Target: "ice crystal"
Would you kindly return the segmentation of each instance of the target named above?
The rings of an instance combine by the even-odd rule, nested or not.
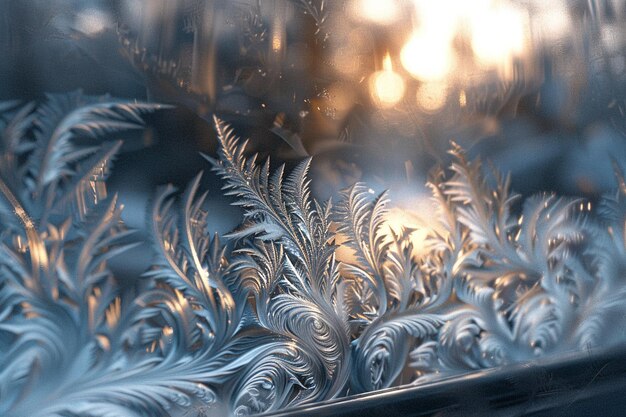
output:
[[[80,209],[61,209],[67,201],[85,201],[93,188],[86,184],[106,179],[106,169],[120,143],[103,144],[99,139],[108,133],[142,126],[141,113],[159,108],[151,104],[118,102],[107,97],[97,98],[74,94],[50,97],[36,109],[33,103],[11,112],[13,105],[3,105],[3,122],[0,194],[2,201],[2,222],[0,255],[0,414],[7,416],[116,415],[157,415],[176,404],[183,405],[198,397],[211,398],[209,390],[194,384],[184,337],[178,343],[179,349],[164,349],[166,335],[157,324],[162,313],[158,306],[169,301],[156,290],[138,294],[136,299],[121,290],[107,264],[110,259],[136,244],[120,220],[121,209],[114,196],[83,205],[78,218],[72,215]]]
[[[223,237],[209,235],[207,227],[206,193],[200,193],[200,173],[181,194],[171,185],[159,190],[152,205],[150,223],[154,262],[135,285],[121,285],[107,261],[137,244],[120,219],[121,207],[103,186],[119,143],[101,140],[114,131],[143,127],[142,113],[160,108],[156,105],[74,95],[49,96],[43,104],[0,103],[1,152],[0,167],[0,412],[3,416],[224,415],[257,414],[407,383],[420,384],[441,377],[624,341],[625,296],[626,244],[626,183],[620,168],[616,166],[617,192],[604,198],[594,213],[584,201],[545,194],[521,200],[510,191],[508,176],[485,172],[479,160],[468,160],[462,149],[453,144],[451,168],[434,170],[429,183],[439,215],[424,244],[428,250],[416,252],[408,230],[389,231],[388,194],[375,195],[361,182],[342,192],[336,204],[318,202],[309,192],[308,159],[288,173],[246,153],[246,146],[222,120],[214,119],[219,143],[218,156],[205,156],[224,183],[223,192],[245,211],[240,227]],[[347,248],[350,255],[335,259],[337,244]]]

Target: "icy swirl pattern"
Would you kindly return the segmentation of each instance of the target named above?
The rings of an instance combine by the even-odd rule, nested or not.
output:
[[[403,384],[418,384],[465,372],[533,360],[540,357],[623,342],[626,313],[626,182],[618,163],[615,167],[617,188],[592,210],[585,201],[544,194],[521,201],[510,189],[508,177],[484,171],[479,160],[467,161],[462,149],[452,145],[453,165],[434,172],[429,183],[438,215],[418,252],[409,229],[390,230],[388,194],[376,195],[360,182],[342,192],[336,203],[316,201],[309,192],[308,159],[289,172],[246,153],[246,146],[223,121],[214,118],[219,144],[217,155],[205,155],[208,167],[221,177],[224,192],[245,212],[239,227],[223,237],[208,234],[207,193],[201,193],[201,173],[181,192],[169,185],[156,192],[151,204],[149,233],[154,255],[152,266],[133,283],[121,282],[108,264],[114,257],[141,243],[123,223],[117,198],[106,194],[106,180],[120,142],[106,140],[113,132],[143,128],[143,115],[165,107],[75,94],[48,96],[42,104],[0,103],[0,414],[4,416],[86,416],[243,415],[258,414]]]

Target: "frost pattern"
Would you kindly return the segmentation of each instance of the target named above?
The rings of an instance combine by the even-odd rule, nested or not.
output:
[[[245,213],[240,227],[223,237],[207,233],[206,193],[199,192],[201,172],[182,193],[168,185],[157,192],[151,210],[151,237],[155,255],[153,266],[133,285],[122,285],[107,266],[110,259],[138,244],[120,219],[122,209],[115,196],[106,195],[105,179],[121,143],[103,140],[112,132],[143,127],[142,114],[159,109],[159,105],[124,102],[75,94],[48,96],[43,104],[0,103],[0,414],[4,416],[229,415],[257,414],[403,384],[418,384],[455,374],[622,342],[626,313],[626,180],[616,166],[617,191],[603,199],[595,212],[586,211],[587,202],[550,195],[533,196],[523,202],[510,190],[508,177],[493,173],[486,176],[479,160],[469,161],[460,147],[452,145],[453,165],[434,172],[429,183],[440,216],[426,239],[427,250],[416,256],[408,229],[389,232],[388,194],[373,195],[365,184],[358,183],[343,192],[336,204],[318,202],[309,194],[308,159],[287,174],[283,165],[272,172],[270,163],[245,154],[246,146],[222,120],[214,119],[220,145],[217,157],[206,156],[213,170],[223,179],[223,194],[232,196]],[[338,243],[351,252],[339,262],[334,256]]]

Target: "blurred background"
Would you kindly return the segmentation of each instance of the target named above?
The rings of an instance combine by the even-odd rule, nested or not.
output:
[[[87,94],[169,103],[176,107],[149,116],[146,132],[128,134],[108,186],[125,205],[125,222],[140,231],[145,230],[147,208],[157,187],[170,182],[182,188],[199,170],[205,170],[204,186],[209,189],[211,227],[223,233],[234,227],[241,217],[220,193],[221,186],[199,153],[214,154],[217,143],[211,121],[213,113],[232,124],[240,136],[251,138],[250,150],[291,165],[305,157],[313,156],[313,189],[316,196],[326,199],[356,181],[366,181],[374,190],[391,189],[400,223],[427,221],[431,213],[424,184],[432,167],[447,163],[451,140],[512,176],[512,188],[525,195],[544,191],[583,196],[591,202],[615,187],[611,158],[626,166],[626,3],[622,0],[78,0],[7,0],[0,2],[0,99],[41,100],[46,94],[82,90]],[[149,252],[144,247],[123,263],[129,276],[142,271],[149,261]]]

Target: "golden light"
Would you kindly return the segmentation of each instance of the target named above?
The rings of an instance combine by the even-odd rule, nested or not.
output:
[[[280,33],[274,33],[272,37],[272,51],[277,52],[281,51],[282,47],[282,37]]]
[[[396,21],[400,15],[400,6],[397,0],[354,0],[352,3],[352,11],[355,16],[360,19],[365,20],[382,25],[387,25]]]
[[[382,61],[383,70],[386,71],[393,71],[393,63],[390,55],[388,51]]]
[[[510,6],[502,6],[486,10],[482,13],[473,15],[471,19],[471,43],[474,54],[480,64],[490,66],[507,65],[513,58],[522,54],[526,46],[528,27],[528,16]]]
[[[389,241],[393,241],[393,236],[401,233],[402,229],[410,229],[408,237],[413,245],[413,250],[412,255],[417,257],[422,256],[428,252],[427,239],[432,229],[423,218],[418,215],[413,211],[398,207],[392,207],[389,211],[386,217],[387,222],[385,231]],[[415,206],[425,206],[423,201],[417,201]],[[429,201],[426,197],[425,201],[429,204]]]
[[[459,104],[461,108],[464,108],[467,104],[467,98],[465,90],[461,90],[461,91],[459,94]]]
[[[284,4],[280,3],[275,3],[274,8],[274,16],[272,25],[271,30],[271,45],[273,53],[282,53],[284,46],[286,11]]]
[[[429,82],[421,85],[417,91],[417,104],[420,109],[428,113],[433,113],[442,109],[446,105],[448,94],[448,85],[444,82]]]
[[[383,70],[375,73],[371,76],[370,83],[370,88],[373,101],[379,108],[390,108],[397,104],[404,97],[405,89],[405,83],[402,77],[397,73],[393,71],[393,65],[389,53],[387,53],[383,61]]]
[[[407,71],[418,80],[425,81],[434,81],[444,79],[453,70],[455,63],[455,58],[450,39],[444,36],[438,36],[436,32],[431,33],[425,32],[420,32],[413,35],[401,50],[400,56],[402,64]]]

